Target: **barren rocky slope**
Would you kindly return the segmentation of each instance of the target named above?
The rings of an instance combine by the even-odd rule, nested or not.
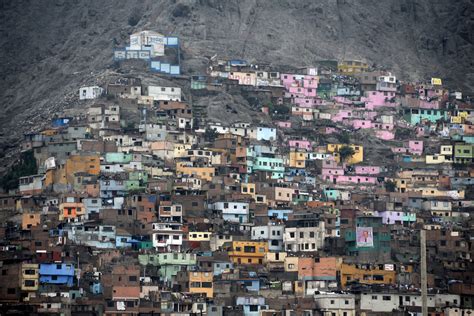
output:
[[[184,69],[187,74],[202,72],[208,56],[215,54],[277,64],[308,65],[319,59],[361,58],[377,65],[384,65],[394,70],[403,79],[417,79],[434,75],[443,77],[448,85],[474,91],[474,75],[472,58],[474,19],[473,0],[450,1],[438,0],[362,0],[358,1],[344,0],[266,0],[191,0],[163,1],[87,0],[83,1],[61,0],[1,0],[0,5],[0,150],[1,156],[21,137],[23,132],[33,129],[63,107],[78,106],[76,92],[81,84],[94,84],[96,76],[106,75],[106,70],[112,66],[112,50],[115,45],[126,45],[129,34],[138,30],[149,29],[181,37]]]

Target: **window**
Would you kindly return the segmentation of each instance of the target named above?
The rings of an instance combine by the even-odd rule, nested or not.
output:
[[[136,282],[137,281],[137,277],[135,276],[129,276],[129,282]]]
[[[255,253],[256,251],[256,250],[255,246],[244,246],[244,252],[249,253]]]
[[[259,310],[259,306],[257,305],[250,305],[249,307],[249,311],[252,312],[258,312]]]
[[[7,290],[7,294],[16,294],[16,289],[14,288],[8,288]]]
[[[32,287],[36,285],[35,282],[35,280],[25,280],[24,282],[24,286],[28,287]]]
[[[391,296],[383,296],[383,300],[386,301],[390,301],[391,300]]]

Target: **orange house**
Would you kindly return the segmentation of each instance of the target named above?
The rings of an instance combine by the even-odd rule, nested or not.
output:
[[[298,263],[298,276],[300,280],[336,280],[337,269],[336,265],[337,261],[335,257],[329,257],[325,258],[299,258]]]
[[[41,214],[39,213],[23,213],[22,216],[22,229],[24,230],[28,230],[32,228],[33,227],[38,226],[41,222]]]
[[[66,161],[65,165],[60,165],[55,169],[51,169],[46,172],[45,186],[49,186],[55,184],[74,184],[74,175],[77,173],[84,173],[94,175],[100,175],[100,157],[97,155],[71,155]]]
[[[85,216],[85,208],[83,203],[81,202],[66,202],[60,204],[59,209],[60,209],[59,220],[70,219],[81,218]]]

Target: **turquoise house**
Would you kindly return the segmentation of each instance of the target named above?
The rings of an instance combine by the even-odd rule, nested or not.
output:
[[[328,201],[336,200],[340,199],[341,195],[340,191],[336,189],[325,189],[323,192],[323,193],[325,197]]]
[[[187,270],[191,267],[196,265],[196,254],[184,253],[161,253],[159,254],[140,254],[138,258],[140,265],[147,265],[158,266],[160,267],[159,274],[161,280],[170,280],[177,275],[179,271],[183,270],[183,268]]]
[[[133,155],[131,154],[116,152],[109,152],[111,153],[106,153],[105,158],[106,162],[109,163],[121,163],[125,164],[128,163],[132,161]]]
[[[285,169],[284,165],[283,160],[282,158],[258,157],[256,157],[253,165],[253,169],[254,171],[258,171],[271,172],[272,174],[272,178],[275,179],[283,178],[284,176]]]
[[[446,111],[441,109],[433,109],[413,108],[408,108],[404,110],[404,119],[408,122],[413,125],[419,124],[421,122],[425,120],[435,123],[441,119],[447,119]]]

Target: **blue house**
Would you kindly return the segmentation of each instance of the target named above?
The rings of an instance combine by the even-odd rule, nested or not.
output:
[[[234,268],[233,265],[233,263],[229,261],[217,261],[213,263],[213,275],[216,276],[217,276],[229,271]]]
[[[94,280],[90,286],[90,292],[95,295],[102,294],[103,290],[103,288],[101,282],[97,280]]]
[[[133,238],[131,234],[122,229],[117,229],[115,241],[116,241],[116,247],[119,248],[123,248],[132,247],[132,243],[134,242]]]
[[[51,125],[56,128],[59,127],[63,127],[68,125],[72,119],[73,118],[66,117],[62,117],[60,118],[53,118],[52,121]]]
[[[290,209],[270,209],[269,208],[267,216],[272,217],[282,220],[288,220],[288,216],[294,211]]]
[[[238,305],[242,306],[243,310],[243,314],[246,316],[258,316],[262,310],[268,309],[268,305],[265,304],[265,298],[263,297],[237,297],[236,301],[236,305]]]
[[[45,263],[40,265],[39,273],[40,277],[40,284],[56,284],[63,285],[72,286],[74,281],[75,271],[73,264],[61,263],[57,264],[55,263]]]

